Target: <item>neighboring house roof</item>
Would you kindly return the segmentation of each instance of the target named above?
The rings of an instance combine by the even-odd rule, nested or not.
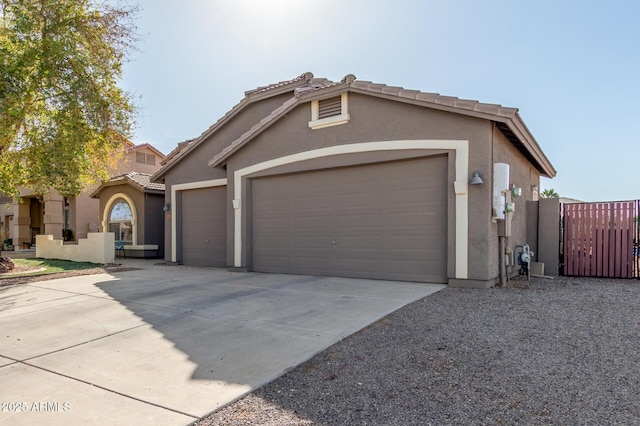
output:
[[[163,159],[165,156],[164,154],[152,145],[148,143],[143,143],[145,144],[134,145],[127,148],[128,151],[139,151],[144,149],[148,149],[152,151],[158,156]]]
[[[449,96],[406,89],[399,87],[358,80],[352,74],[346,75],[340,83],[321,78],[314,78],[312,73],[305,73],[295,79],[266,86],[245,93],[245,98],[230,111],[190,144],[152,176],[153,181],[159,180],[181,158],[211,135],[224,123],[236,114],[249,103],[265,97],[288,92],[293,92],[291,97],[236,139],[209,161],[210,167],[221,166],[234,153],[272,124],[300,104],[321,98],[339,94],[346,91],[378,97],[493,121],[500,130],[514,145],[536,168],[544,176],[552,178],[556,175],[556,171],[520,117],[517,109]],[[264,95],[258,98],[251,96]]]
[[[254,89],[245,92],[245,97],[230,110],[206,130],[198,137],[191,140],[182,148],[178,147],[178,151],[172,154],[171,159],[165,160],[163,167],[152,176],[151,180],[156,182],[161,181],[164,175],[187,154],[198,146],[219,128],[235,116],[247,106],[252,103],[263,99],[275,96],[292,91],[293,89],[307,84],[313,77],[312,73],[306,72],[290,80],[283,81]]]
[[[99,198],[98,195],[104,187],[111,186],[120,185],[124,183],[128,184],[142,192],[153,193],[164,193],[165,189],[165,185],[160,183],[155,183],[150,181],[151,174],[135,172],[131,172],[129,173],[112,177],[109,181],[105,182],[96,189],[91,195],[92,198]]]
[[[559,202],[565,204],[571,204],[580,203],[584,203],[584,201],[571,198],[567,197],[559,197]]]

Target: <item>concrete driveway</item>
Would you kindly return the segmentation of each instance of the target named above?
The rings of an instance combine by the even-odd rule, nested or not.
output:
[[[142,269],[125,272],[68,278],[0,288],[0,423],[15,424],[187,424],[273,379],[339,340],[407,304],[441,289],[443,285],[304,276],[229,272],[218,269],[156,265],[149,261],[130,261],[131,265]]]

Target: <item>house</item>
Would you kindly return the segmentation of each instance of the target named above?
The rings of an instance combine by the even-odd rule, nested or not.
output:
[[[166,184],[165,202],[171,209],[165,220],[165,260],[182,264],[228,267],[232,270],[320,275],[442,283],[459,286],[490,287],[500,278],[499,235],[511,235],[505,243],[512,247],[527,242],[526,202],[536,199],[541,176],[552,177],[557,173],[515,109],[358,80],[350,74],[338,83],[306,73],[295,78],[247,91],[243,99],[197,138],[180,145],[151,180]],[[497,205],[494,209],[494,167],[508,165],[507,184],[520,189],[513,200],[505,188],[496,194]]]
[[[22,243],[27,242],[35,245],[35,236],[42,234],[52,235],[57,239],[63,238],[63,229],[65,240],[87,238],[87,232],[98,232],[100,223],[99,212],[99,200],[90,197],[95,187],[86,190],[77,196],[64,197],[56,192],[43,197],[26,188],[21,191],[21,200],[16,200],[6,197],[0,201],[4,203],[6,208],[0,216],[4,238],[12,238],[16,250],[20,249]],[[113,173],[117,175],[132,171],[151,174],[159,170],[164,154],[149,144],[135,145],[131,143],[125,148],[124,154]]]
[[[98,198],[100,202],[99,210],[100,214],[100,232],[114,232],[116,241],[121,241],[124,245],[124,254],[129,257],[164,257],[164,198],[165,185],[150,182],[150,174],[133,172],[118,176],[112,177],[109,181],[104,183],[91,194],[91,198]]]

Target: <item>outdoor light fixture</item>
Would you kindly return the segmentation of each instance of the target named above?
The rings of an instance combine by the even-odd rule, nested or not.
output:
[[[531,188],[533,192],[538,192],[539,188],[538,185],[534,184],[530,186],[532,187]]]
[[[473,185],[477,185],[482,184],[484,183],[482,179],[483,174],[479,171],[477,171],[477,170],[473,172],[473,175],[470,181],[470,184]]]
[[[166,203],[163,207],[163,211],[166,212],[170,211],[171,207],[171,204],[170,203]]]

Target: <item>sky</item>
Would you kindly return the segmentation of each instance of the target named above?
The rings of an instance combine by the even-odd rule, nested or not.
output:
[[[353,73],[358,79],[518,108],[521,117],[557,171],[555,179],[542,178],[541,189],[553,189],[563,196],[589,201],[640,199],[640,131],[640,2],[633,0],[581,1],[565,0],[314,0],[126,0],[139,7],[136,22],[139,39],[126,64],[121,85],[134,96],[139,112],[133,142],[151,144],[167,155],[181,141],[197,137],[242,99],[246,90],[293,78],[308,71],[336,82]]]

